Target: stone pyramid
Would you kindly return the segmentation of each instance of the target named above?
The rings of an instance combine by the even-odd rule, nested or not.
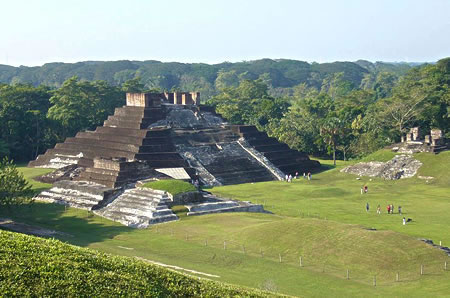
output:
[[[294,150],[263,132],[258,131],[255,126],[241,125],[230,125],[210,107],[197,105],[191,94],[198,98],[199,93],[166,94],[146,93],[127,93],[126,106],[116,109],[114,115],[108,117],[103,126],[97,127],[95,131],[80,132],[74,137],[68,138],[31,162],[28,166],[39,167],[60,168],[75,164],[82,169],[81,174],[72,179],[97,183],[108,187],[115,188],[145,178],[165,175],[180,179],[200,178],[202,183],[208,185],[222,185],[277,180],[282,180],[286,174],[314,172],[320,167],[320,163],[309,159],[307,154]]]
[[[103,126],[97,127],[95,131],[80,132],[74,137],[67,138],[64,143],[59,143],[52,149],[47,150],[44,155],[39,155],[37,159],[30,162],[28,166],[33,167],[60,168],[75,164],[86,169],[74,180],[90,181],[110,187],[116,187],[134,181],[141,177],[155,173],[150,169],[161,168],[186,168],[189,172],[189,166],[176,151],[171,139],[170,129],[166,127],[147,129],[150,124],[165,117],[160,103],[166,98],[162,94],[127,93],[127,105],[116,109],[114,115],[108,117]]]

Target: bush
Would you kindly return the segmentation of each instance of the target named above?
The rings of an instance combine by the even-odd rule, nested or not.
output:
[[[62,243],[58,240],[46,239],[0,230],[0,290],[1,296],[10,297],[14,296],[39,297],[47,296],[60,297],[115,297],[119,296],[134,297],[259,297],[269,296],[270,293],[197,278],[183,274],[127,257],[114,256]]]
[[[31,201],[31,196],[33,192],[29,184],[24,177],[23,174],[18,171],[14,163],[5,156],[0,162],[0,205],[8,206],[20,204],[25,203]]]

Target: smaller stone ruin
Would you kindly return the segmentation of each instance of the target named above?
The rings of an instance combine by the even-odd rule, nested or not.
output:
[[[442,131],[438,129],[432,129],[429,135],[425,135],[423,139],[421,138],[420,133],[419,127],[413,127],[406,135],[401,137],[401,143],[393,146],[392,150],[396,152],[409,154],[421,152],[427,152],[438,153],[442,151],[447,150],[448,147]]]
[[[401,154],[403,155],[397,155],[391,160],[387,162],[364,162],[358,163],[354,165],[348,166],[340,171],[343,172],[353,174],[360,176],[377,177],[382,178],[388,180],[394,180],[413,177],[417,173],[418,169],[422,166],[421,162],[415,159],[410,155]]]

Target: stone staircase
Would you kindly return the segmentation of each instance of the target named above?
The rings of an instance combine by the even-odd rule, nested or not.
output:
[[[62,180],[54,183],[53,187],[40,193],[40,194],[34,197],[35,200],[66,205],[80,209],[93,210],[100,208],[105,205],[114,197],[116,190],[92,182],[80,181]]]
[[[202,180],[209,185],[225,185],[266,181],[270,181],[276,178],[272,173],[238,144],[239,136],[231,130],[227,125],[223,127],[187,129],[177,129],[173,131],[174,135],[173,140],[178,151],[189,161],[191,166],[195,167]]]
[[[259,132],[255,126],[247,125],[234,125],[230,127],[236,134],[245,139],[245,141],[268,160],[275,167],[285,174],[290,174],[294,175],[296,172],[300,173],[314,172],[320,169],[320,163],[315,160],[310,160],[308,154],[291,149],[290,149],[288,145],[281,143],[277,140],[268,136],[265,132]]]
[[[111,220],[119,222],[129,227],[142,228],[147,228],[150,224],[154,224],[177,220],[178,218],[167,205],[172,202],[165,191],[155,190],[148,188],[138,188],[140,187],[126,190],[111,203],[105,207],[95,211],[95,213]]]

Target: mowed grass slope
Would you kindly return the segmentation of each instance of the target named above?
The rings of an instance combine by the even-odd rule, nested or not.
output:
[[[267,209],[279,215],[297,217],[317,217],[343,223],[357,224],[363,227],[394,231],[420,238],[432,239],[435,243],[441,241],[446,245],[450,245],[450,181],[449,173],[450,158],[450,150],[436,155],[428,153],[415,154],[415,157],[424,163],[415,177],[393,181],[376,178],[361,177],[358,181],[357,176],[339,172],[342,168],[352,162],[338,162],[337,168],[313,176],[312,182],[301,178],[290,183],[282,182],[269,182],[218,187],[214,188],[211,192],[225,197],[261,203],[265,204]],[[386,206],[393,203],[395,210],[395,214],[387,214]],[[360,195],[360,188],[366,184],[370,190],[368,194]],[[377,156],[393,156],[391,152],[381,151],[373,155]],[[403,216],[413,220],[410,224],[403,226],[402,221]],[[418,176],[430,176],[435,178],[430,180],[419,179]],[[377,205],[381,206],[382,215],[376,215]],[[398,214],[398,205],[402,206],[403,214]],[[371,210],[366,213],[365,208],[367,201]],[[365,160],[372,160],[371,155]],[[326,164],[331,161],[321,161]]]
[[[338,167],[313,176],[313,181],[297,180],[292,183],[274,182],[247,184],[214,188],[213,192],[224,196],[266,204],[266,208],[276,214],[252,214],[248,213],[218,214],[195,217],[186,217],[179,221],[156,226],[143,230],[135,230],[89,214],[85,211],[49,204],[37,204],[31,209],[23,208],[12,216],[21,221],[62,231],[71,234],[60,238],[71,243],[121,255],[135,256],[220,276],[209,278],[252,287],[270,289],[286,294],[311,297],[336,296],[340,297],[357,296],[444,296],[450,294],[450,272],[443,270],[444,262],[449,259],[443,252],[416,239],[421,237],[450,243],[448,214],[450,210],[448,192],[448,178],[445,171],[450,155],[445,152],[438,155],[418,154],[417,158],[425,162],[418,174],[436,177],[428,182],[416,178],[388,181],[364,178],[356,181],[356,176],[338,172],[344,163],[338,161]],[[387,215],[384,206],[391,203],[396,207],[401,204],[407,217],[413,218],[413,222],[405,226],[401,224],[402,215]],[[369,187],[369,194],[361,196],[360,189],[366,182]],[[377,203],[382,205],[383,214],[377,215],[375,211]],[[372,209],[367,214],[365,210],[366,201],[370,203]],[[391,153],[384,151],[376,154],[385,157]],[[420,275],[420,265],[424,265],[425,275]],[[347,268],[350,274],[350,280],[346,280]],[[373,287],[373,280],[376,276],[377,286]],[[399,272],[400,282],[394,281]],[[303,267],[298,266],[302,256]],[[376,232],[366,228],[377,228]]]

